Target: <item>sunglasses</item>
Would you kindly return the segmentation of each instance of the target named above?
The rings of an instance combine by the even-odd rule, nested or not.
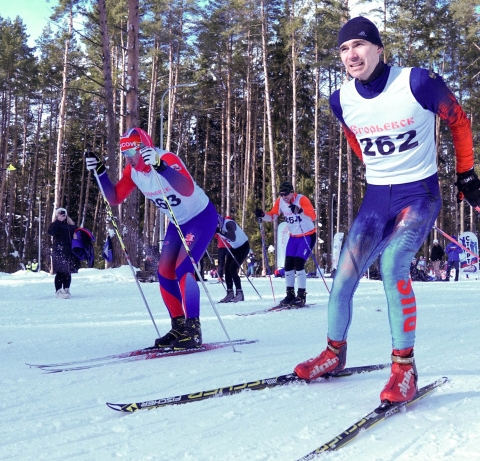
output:
[[[66,214],[66,212],[65,211],[61,211],[57,213],[60,215],[63,216],[67,215]]]
[[[282,192],[279,194],[281,197],[285,197],[289,195],[290,195],[291,192]]]
[[[134,157],[140,149],[140,147],[135,147],[137,148],[132,148],[122,151],[122,155],[123,155],[130,158]]]

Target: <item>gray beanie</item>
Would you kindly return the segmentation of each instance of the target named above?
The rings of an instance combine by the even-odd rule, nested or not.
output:
[[[383,46],[378,29],[371,21],[364,17],[360,16],[350,20],[344,24],[339,33],[338,38],[338,44],[339,48],[344,42],[354,39],[363,39],[368,41],[383,48]]]

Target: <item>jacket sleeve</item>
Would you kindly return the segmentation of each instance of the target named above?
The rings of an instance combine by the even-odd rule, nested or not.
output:
[[[60,223],[60,221],[56,220],[49,225],[47,232],[49,235],[54,236],[56,235],[59,229]]]
[[[107,173],[105,172],[98,177],[100,182],[106,198],[110,205],[118,205],[124,201],[128,196],[134,190],[136,186],[131,177],[131,165],[127,165],[123,171],[121,179],[114,185],[109,178]]]
[[[161,174],[177,192],[185,196],[190,196],[194,193],[195,184],[191,176],[186,167],[179,157],[171,152],[168,152],[162,155],[161,159],[166,162],[169,168],[165,169]]]
[[[263,220],[267,222],[271,222],[275,220],[280,214],[280,198],[277,198],[274,205],[270,211],[266,212],[264,217]]]
[[[303,209],[303,213],[313,221],[315,221],[317,217],[313,206],[311,202],[307,197],[303,195],[300,199],[299,203],[302,209]]]

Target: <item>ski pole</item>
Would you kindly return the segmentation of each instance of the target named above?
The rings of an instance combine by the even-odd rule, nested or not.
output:
[[[442,235],[451,241],[456,244],[468,253],[469,253],[473,256],[475,256],[479,261],[480,259],[480,257],[474,253],[469,249],[463,245],[458,241],[457,241],[452,237],[439,228],[435,226],[433,226],[433,228],[440,232]]]
[[[235,262],[251,285],[252,287],[256,292],[260,299],[263,299],[260,294],[255,287],[248,276],[245,272],[243,268],[239,263],[233,254],[231,250],[227,245],[226,247],[229,253],[232,257]],[[224,237],[220,234],[218,234],[224,243],[226,243]]]
[[[97,172],[95,168],[94,175],[102,195],[105,205],[106,211],[110,218],[116,234],[131,270],[140,293],[157,333],[159,337],[161,336],[154,319],[137,277],[124,243],[114,217],[112,209],[106,197]]]
[[[261,237],[262,243],[262,249],[265,262],[266,260],[267,270],[267,274],[269,278],[273,297],[275,305],[276,305],[276,301],[271,277],[269,264],[268,257],[266,250],[265,237],[265,233],[263,225],[263,221],[262,218],[258,218],[258,222],[260,230]]]
[[[226,290],[226,288],[223,281],[222,277],[220,277],[218,273],[218,269],[213,260],[207,249],[206,253],[209,259],[211,264],[216,268],[217,272],[218,279],[219,279],[224,289]]]
[[[161,190],[164,201],[170,214],[171,221],[175,226],[182,242],[186,252],[192,264],[196,274],[201,283],[213,309],[226,336],[234,352],[238,352],[235,347],[216,308],[212,298],[209,292],[203,279],[203,275],[200,272],[195,261],[178,222],[174,212],[167,197],[166,197],[161,177],[157,172],[152,165],[152,169],[155,175],[158,184]]]
[[[308,243],[306,236],[303,230],[300,222],[299,221],[299,226],[306,244],[309,249],[310,247],[310,255],[318,271],[319,272],[324,283],[328,293],[330,294],[330,290],[321,271],[316,259],[314,253],[312,249]]]

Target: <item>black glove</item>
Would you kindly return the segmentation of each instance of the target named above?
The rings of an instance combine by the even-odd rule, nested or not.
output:
[[[291,204],[289,207],[292,212],[292,213],[297,214],[301,214],[303,211],[304,210],[300,207],[294,204]]]
[[[265,216],[265,212],[262,210],[258,208],[255,211],[255,216],[258,218],[263,218]]]
[[[469,205],[473,207],[476,211],[480,212],[480,182],[473,168],[466,172],[457,174],[457,180],[455,184],[458,190],[457,198],[457,202],[460,203],[464,198],[468,203]]]
[[[85,151],[85,158],[86,166],[87,170],[92,171],[96,170],[98,175],[103,174],[106,170],[105,165],[101,162],[97,155],[91,151]]]
[[[168,165],[164,160],[160,160],[159,164],[158,165],[154,167],[157,172],[161,173],[165,171],[168,167]]]

